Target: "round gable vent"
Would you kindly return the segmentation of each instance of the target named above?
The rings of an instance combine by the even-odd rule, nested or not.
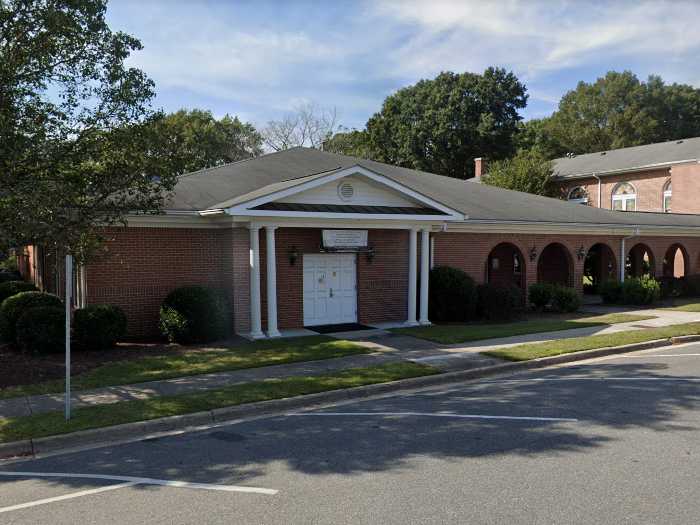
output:
[[[354,193],[354,188],[350,182],[345,181],[338,184],[338,194],[341,200],[345,201],[349,201],[353,199]]]

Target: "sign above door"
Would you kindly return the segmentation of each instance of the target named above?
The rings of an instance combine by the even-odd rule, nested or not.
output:
[[[342,229],[340,230],[322,230],[322,240],[324,248],[336,249],[353,249],[357,250],[367,248],[368,244],[368,230],[352,230]]]

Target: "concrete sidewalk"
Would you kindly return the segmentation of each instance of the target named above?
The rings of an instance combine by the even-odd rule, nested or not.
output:
[[[484,351],[527,343],[531,343],[664,326],[689,322],[700,321],[700,313],[681,312],[656,309],[630,311],[642,315],[655,315],[655,319],[614,325],[546,332],[484,340],[452,345],[443,345],[379,329],[357,332],[329,334],[340,339],[350,339],[373,350],[370,354],[206,374],[74,392],[71,398],[75,408],[128,401],[185,394],[267,379],[301,376],[314,376],[350,368],[373,366],[390,362],[409,361],[431,365],[445,372],[480,368],[500,363],[502,361],[479,354]],[[63,410],[63,393],[20,397],[0,400],[0,417],[15,417]],[[617,308],[585,306],[585,312],[596,314],[629,311]]]

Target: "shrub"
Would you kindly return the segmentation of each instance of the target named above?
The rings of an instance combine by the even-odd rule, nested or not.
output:
[[[600,284],[599,289],[601,295],[604,303],[609,304],[613,304],[620,303],[622,299],[622,284],[615,280],[609,279]]]
[[[76,310],[74,318],[74,336],[78,345],[89,350],[98,350],[112,348],[118,340],[124,337],[126,333],[127,321],[126,316],[121,308],[113,305],[95,305]]]
[[[700,274],[692,274],[694,275],[689,275],[683,278],[683,285],[684,295],[691,296],[695,297],[700,296]]]
[[[554,288],[550,283],[537,283],[530,286],[528,292],[529,302],[538,310],[543,310],[551,301],[553,296]]]
[[[512,286],[505,286],[490,284],[485,284],[477,287],[478,295],[478,312],[484,319],[495,321],[503,321],[512,319],[517,316],[522,307],[522,293],[519,288]]]
[[[62,302],[57,296],[36,291],[26,291],[12,296],[4,300],[0,308],[0,330],[5,340],[15,342],[16,340],[16,324],[18,320],[24,312],[32,308],[43,307],[62,307]]]
[[[554,286],[552,289],[552,309],[556,312],[570,313],[578,310],[581,305],[581,299],[575,289],[563,286]]]
[[[665,276],[657,279],[660,287],[660,294],[661,298],[673,298],[687,295],[686,282],[684,278],[667,277]]]
[[[659,300],[660,296],[660,285],[654,278],[647,275],[637,278],[632,278],[626,279],[622,286],[622,300],[624,304],[637,305],[647,305]]]
[[[27,309],[23,311],[16,323],[16,336],[17,344],[22,350],[37,353],[61,352],[65,346],[65,310],[58,306],[42,306]]]
[[[224,291],[198,286],[188,286],[173,290],[166,298],[160,310],[160,321],[159,325],[162,332],[170,341],[184,344],[208,342],[223,338],[230,334],[231,307]]]
[[[0,284],[0,305],[7,298],[22,292],[33,291],[39,291],[34,284],[22,281],[13,280],[13,281],[4,282]]]
[[[439,322],[455,322],[471,320],[475,317],[477,297],[475,284],[472,278],[459,269],[448,267],[436,267],[430,271],[429,282],[429,309],[431,321]]]
[[[0,283],[4,283],[12,281],[22,281],[22,276],[18,271],[14,270],[10,270],[0,269]]]

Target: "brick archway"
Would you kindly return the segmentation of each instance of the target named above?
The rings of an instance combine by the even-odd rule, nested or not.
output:
[[[628,251],[625,263],[625,275],[629,277],[639,277],[643,275],[655,276],[655,258],[653,253],[649,246],[643,243],[639,243],[635,245]]]
[[[519,248],[513,244],[507,242],[503,242],[495,246],[490,252],[487,259],[486,274],[486,282],[493,284],[504,285],[514,285],[525,290],[526,274],[525,260]]]
[[[556,242],[548,245],[543,249],[539,257],[537,267],[537,282],[544,283],[558,284],[571,287],[573,283],[573,260],[568,249],[562,244]]]
[[[617,275],[617,262],[613,250],[606,243],[596,243],[589,248],[584,261],[583,280],[583,289],[584,293],[596,294],[601,284],[610,279],[615,280]]]
[[[673,243],[666,251],[663,263],[663,277],[680,278],[689,274],[689,267],[690,259],[686,249],[681,243]]]

